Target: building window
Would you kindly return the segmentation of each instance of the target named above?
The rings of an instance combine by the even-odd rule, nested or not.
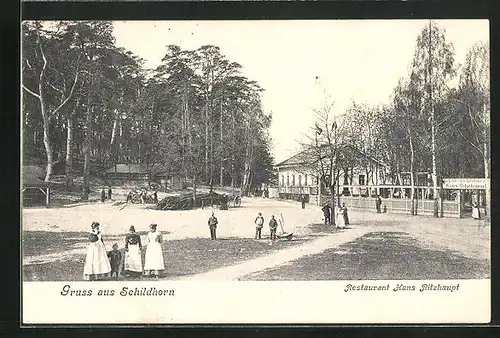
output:
[[[363,175],[359,175],[358,180],[358,184],[362,186],[365,185],[365,176]]]
[[[306,173],[304,176],[304,185],[307,186],[308,186],[308,182],[307,181],[308,176]]]
[[[302,178],[300,174],[298,177],[298,182],[299,186],[302,186]]]
[[[281,186],[284,186],[285,184],[285,180],[284,175],[281,175],[281,179],[282,177],[281,182]]]
[[[296,175],[292,174],[292,186],[295,186],[295,176]]]
[[[287,180],[286,185],[289,186],[290,186],[290,183],[289,176],[287,173]]]

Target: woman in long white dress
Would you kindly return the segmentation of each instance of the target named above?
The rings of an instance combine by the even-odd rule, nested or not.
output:
[[[338,207],[336,211],[336,227],[337,229],[341,229],[345,228],[345,222],[344,215],[342,207]]]
[[[140,236],[135,232],[135,228],[132,224],[129,229],[129,233],[125,239],[125,248],[126,252],[125,256],[124,269],[127,274],[140,274],[143,272],[141,254],[142,245]]]
[[[93,222],[91,226],[91,232],[89,236],[90,243],[88,247],[87,252],[86,259],[84,267],[84,280],[90,280],[102,279],[110,275],[111,267],[103,240],[102,235],[99,229],[100,224],[97,222]]]
[[[162,249],[161,244],[163,241],[161,233],[157,231],[157,224],[150,224],[150,230],[147,235],[147,247],[145,257],[144,271],[145,275],[154,275],[157,279],[159,276],[159,272],[164,270],[164,262]]]

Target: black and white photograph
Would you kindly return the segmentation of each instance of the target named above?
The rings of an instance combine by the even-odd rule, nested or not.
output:
[[[154,314],[152,308],[181,297],[183,285],[197,285],[201,296],[229,305],[228,295],[245,293],[252,305],[270,303],[266,311],[294,305],[291,287],[329,289],[343,297],[376,297],[377,302],[410,302],[417,298],[431,308],[436,301],[455,310],[434,318],[437,322],[489,320],[491,198],[490,179],[490,56],[488,20],[304,20],[214,21],[23,21],[21,31],[22,276],[24,312],[29,311],[34,321],[50,322],[50,315],[28,298],[44,286],[57,289],[55,293],[41,292],[43,300],[70,307],[70,300],[91,308],[87,295],[108,304],[144,302],[140,321],[184,321],[175,316]],[[382,318],[374,303],[360,314],[323,315],[317,320],[332,322],[396,322],[398,318]],[[292,311],[278,314],[275,320],[290,322],[310,320]],[[322,301],[320,295],[298,302],[306,306]],[[263,315],[247,316],[246,321],[264,322]],[[131,323],[135,320],[130,313],[118,321]],[[162,302],[148,307],[146,298]],[[205,314],[210,322],[224,320]]]

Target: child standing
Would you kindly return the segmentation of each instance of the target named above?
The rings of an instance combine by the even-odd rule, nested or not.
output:
[[[116,278],[118,280],[120,268],[122,256],[120,251],[118,249],[118,244],[114,243],[112,247],[112,251],[108,252],[108,256],[110,260],[111,270],[111,278],[113,278],[113,274],[115,274]]]

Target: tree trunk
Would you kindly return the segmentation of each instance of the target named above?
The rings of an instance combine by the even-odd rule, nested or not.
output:
[[[89,184],[90,167],[90,163],[92,140],[92,116],[93,108],[91,107],[91,103],[90,92],[88,95],[87,107],[86,128],[86,137],[84,151],[84,157],[85,157],[84,161],[83,184],[83,200],[87,201],[89,196],[88,197],[88,193],[90,189]]]
[[[119,123],[119,137],[117,151],[117,162],[119,163],[124,162],[123,159],[124,155],[123,154],[123,130],[122,121],[120,118]]]
[[[207,108],[208,102],[208,97],[206,98],[205,117],[205,182],[209,181],[208,180],[209,170],[209,123],[208,106]]]
[[[66,182],[66,188],[68,192],[71,192],[74,186],[72,170],[73,152],[72,146],[73,140],[73,117],[70,113],[67,118],[67,133],[66,156],[65,166]]]
[[[432,162],[432,178],[433,188],[434,210],[434,217],[439,217],[438,211],[439,209],[439,200],[437,175],[436,152],[436,145],[435,132],[436,132],[434,116],[434,110],[431,106],[431,119],[432,123],[431,128],[432,137],[431,140]]]
[[[193,175],[192,179],[193,181],[193,193],[192,197],[193,203],[193,210],[196,206],[196,182],[197,184],[196,179],[196,175]]]
[[[483,153],[484,175],[485,179],[490,180],[490,170],[489,166],[490,162],[490,155],[488,149],[488,139],[487,128],[489,128],[489,123],[487,123],[488,113],[486,104],[483,104],[483,116],[486,123],[484,123],[483,140]],[[485,196],[486,200],[486,215],[491,215],[491,187],[490,182],[486,182]]]
[[[431,133],[431,143],[432,165],[432,177],[433,189],[434,211],[433,213],[434,217],[439,217],[438,208],[439,210],[438,192],[437,194],[438,187],[437,176],[436,153],[436,128],[435,113],[432,94],[432,45],[431,41],[432,31],[432,25],[429,21],[429,68],[428,66],[429,74],[429,86],[428,84],[429,92],[429,105],[430,111]]]
[[[220,107],[220,154],[221,158],[220,169],[220,187],[223,187],[223,164],[224,160],[223,141],[223,102],[221,98]]]
[[[329,185],[329,189],[331,194],[330,198],[331,206],[332,206],[331,210],[330,225],[336,226],[335,211],[335,204],[336,206],[335,199],[335,184],[332,185]]]
[[[51,177],[53,169],[53,150],[49,135],[49,126],[50,124],[45,107],[44,99],[41,97],[40,99],[41,103],[41,107],[43,123],[43,140],[45,148],[47,161],[45,181],[49,181]]]
[[[416,199],[415,182],[415,154],[413,144],[413,142],[410,129],[408,129],[409,136],[410,154],[410,169],[411,191],[411,214],[413,215],[417,215],[418,211],[418,204]]]
[[[48,62],[45,56],[41,40],[38,40],[39,47],[44,61],[41,72],[40,73],[38,86],[39,92],[38,100],[39,99],[42,118],[43,124],[43,141],[46,153],[47,162],[46,171],[45,181],[49,181],[51,177],[53,169],[53,150],[49,135],[50,122],[49,113],[47,110],[45,99],[45,95],[43,86],[45,79],[45,74],[48,64]]]

